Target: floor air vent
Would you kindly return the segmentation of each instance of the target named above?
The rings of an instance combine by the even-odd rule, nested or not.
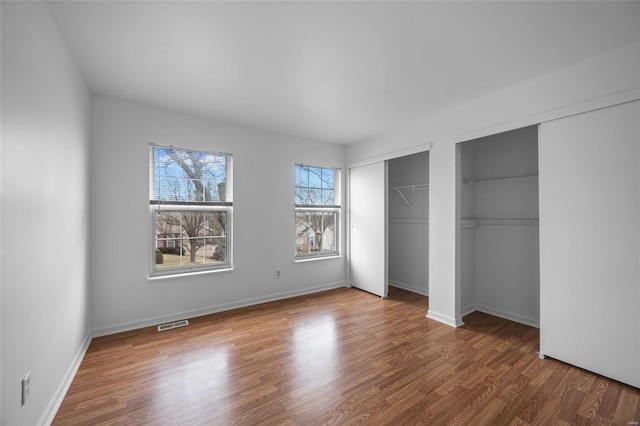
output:
[[[189,324],[188,320],[182,320],[173,322],[169,323],[163,324],[157,326],[157,330],[158,332],[176,328],[185,326],[189,325]]]

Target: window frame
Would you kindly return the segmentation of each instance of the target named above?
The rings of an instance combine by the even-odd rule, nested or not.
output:
[[[341,169],[329,167],[314,166],[302,163],[295,163],[294,168],[294,233],[295,237],[294,242],[294,261],[298,262],[302,261],[331,258],[341,256],[341,249],[342,245],[340,228],[341,224],[341,190]],[[319,250],[314,252],[301,253],[298,249],[298,215],[300,212],[321,214],[332,213],[334,216],[333,230],[334,250],[328,251]],[[313,188],[317,190],[322,188],[306,186],[300,186],[296,180],[298,166],[334,171],[333,182],[334,204],[301,204],[297,203],[296,191],[300,188],[309,190]]]
[[[149,278],[177,276],[190,274],[233,270],[233,190],[232,186],[233,180],[233,154],[219,152],[199,150],[187,148],[154,144],[149,144],[149,207],[150,229],[150,245]],[[157,268],[156,259],[156,254],[158,247],[158,226],[156,220],[158,213],[168,211],[183,212],[217,212],[224,211],[226,215],[223,235],[210,237],[214,238],[225,237],[225,262],[205,264],[188,264],[175,267]],[[224,201],[203,201],[161,200],[155,199],[155,148],[173,149],[208,154],[225,157],[225,190]],[[184,256],[188,259],[188,255],[180,254]]]

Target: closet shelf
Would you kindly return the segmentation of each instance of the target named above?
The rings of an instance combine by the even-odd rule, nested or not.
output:
[[[412,208],[412,206],[408,201],[402,191],[416,190],[423,189],[427,189],[429,188],[429,184],[417,184],[415,185],[409,185],[403,186],[389,187],[389,191],[393,190],[397,192],[409,208]]]
[[[514,226],[539,226],[539,218],[462,218],[460,224],[462,228],[473,228],[484,225]]]
[[[495,180],[505,179],[518,178],[533,176],[538,176],[538,170],[533,172],[527,172],[518,174],[500,175],[485,177],[480,178],[476,178],[464,177],[462,183],[467,184],[472,181],[477,182]]]
[[[428,225],[429,223],[429,218],[403,218],[389,217],[388,222],[390,223],[408,225]]]

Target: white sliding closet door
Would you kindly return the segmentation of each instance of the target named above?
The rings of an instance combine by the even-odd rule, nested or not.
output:
[[[540,289],[541,353],[634,386],[640,386],[640,100],[542,124],[539,139],[540,236]]]
[[[387,169],[385,161],[349,169],[349,211],[350,233],[350,259],[351,281],[352,286],[383,297],[387,297],[387,220],[386,216],[387,202]]]

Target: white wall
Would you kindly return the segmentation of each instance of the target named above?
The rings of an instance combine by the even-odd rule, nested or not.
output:
[[[89,341],[88,302],[88,231],[89,209],[88,196],[89,116],[90,100],[88,91],[69,54],[45,5],[39,2],[2,2],[2,143],[1,192],[2,314],[2,425],[31,425],[50,420],[79,359]],[[31,399],[21,407],[21,378],[31,370]]]
[[[535,124],[569,114],[640,97],[640,43],[635,43],[570,67],[505,89],[448,110],[410,123],[389,133],[347,146],[347,162],[352,163],[382,156],[386,154],[430,142],[430,203],[429,316],[452,325],[461,325],[460,296],[459,290],[461,275],[457,270],[460,266],[459,261],[461,232],[456,220],[459,207],[456,199],[457,171],[460,166],[460,159],[455,150],[455,143]]]
[[[2,273],[1,275],[2,267],[2,243],[1,245],[2,237],[2,195],[2,175],[1,171],[2,155],[2,144],[1,123],[0,125],[0,384],[3,383],[2,382],[2,328],[1,324],[2,312]],[[2,386],[0,385],[0,424],[2,423]],[[2,121],[2,102],[0,102],[0,122]],[[2,69],[1,64],[2,60],[0,54],[0,80],[1,82]],[[0,6],[0,25],[1,27],[2,9]],[[0,82],[0,100],[2,96],[2,85]],[[0,46],[2,45],[2,33],[0,30]],[[2,49],[0,48],[0,53]]]
[[[428,240],[429,188],[424,189],[404,190],[403,194],[411,206],[410,208],[397,192],[391,188],[388,198],[388,279],[390,284],[418,293],[428,295]],[[429,151],[422,152],[389,160],[388,169],[388,188],[421,184],[428,184],[429,170]]]
[[[476,182],[470,179],[467,183],[459,183],[460,209],[460,252],[459,256],[460,294],[461,315],[466,315],[476,310],[476,238],[477,220],[475,208],[476,204]],[[460,170],[460,177],[475,177],[476,163],[476,145],[472,144],[462,144],[458,146],[461,155]]]
[[[94,97],[92,101],[91,199],[91,242],[92,326],[98,335],[231,308],[345,285],[345,257],[294,263],[295,240],[293,183],[295,162],[328,167],[339,167],[344,172],[344,146],[313,142],[162,110],[102,97]],[[148,200],[148,143],[233,153],[234,159],[234,188],[233,245],[235,270],[150,280],[149,272],[151,236]],[[279,279],[275,277],[275,269],[282,271]]]

